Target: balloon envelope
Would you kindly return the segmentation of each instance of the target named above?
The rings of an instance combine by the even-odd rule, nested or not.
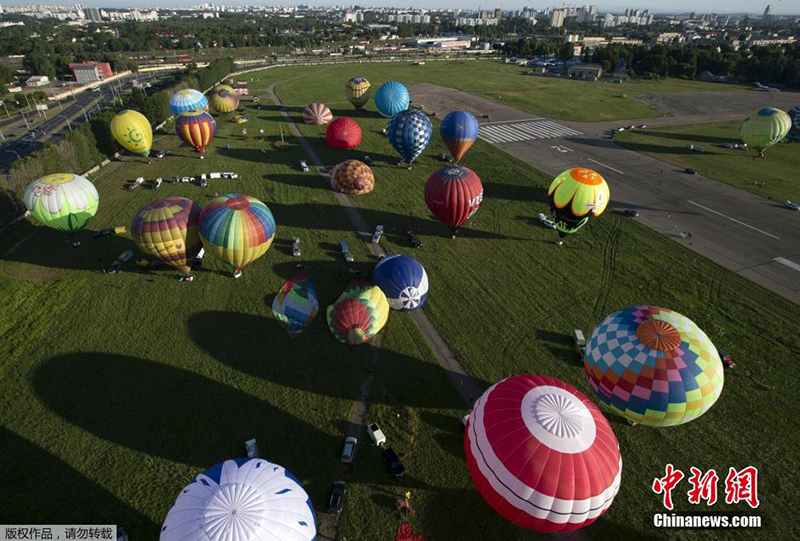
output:
[[[295,477],[282,467],[262,459],[243,459],[230,460],[217,464],[199,475],[181,491],[166,517],[160,533],[160,541],[248,541],[274,540],[289,541],[310,541],[316,538],[315,515],[310,498]]]
[[[347,82],[345,86],[345,90],[348,101],[358,109],[362,108],[369,100],[370,96],[370,84],[368,80],[362,77],[354,77]]]
[[[458,165],[452,165],[441,169],[433,173],[426,183],[425,190],[425,200],[428,207],[437,219],[446,225],[455,228],[460,227],[478,210],[483,198],[483,190],[481,180],[471,169]]]
[[[427,274],[423,266],[414,258],[404,255],[394,255],[382,259],[376,266],[373,272],[373,283],[383,291],[392,309],[407,311],[417,309],[424,305],[427,298],[429,286]]]
[[[569,532],[591,524],[610,507],[620,487],[622,463],[617,439],[608,422],[595,404],[573,386],[548,376],[525,374],[508,378],[493,385],[478,399],[468,419],[464,445],[468,468],[474,484],[485,500],[497,513],[517,525],[541,532]]]
[[[357,345],[367,341],[377,334],[385,326],[389,312],[389,306],[385,294],[376,285],[365,289],[356,286],[353,291],[340,297],[335,304],[328,307],[327,312],[328,325],[335,337],[341,342],[352,345]]]
[[[201,209],[194,201],[181,197],[174,197],[152,202],[140,209],[132,219],[131,234],[136,244],[142,251],[171,266],[185,273],[190,273],[192,260],[197,256],[202,246],[198,231],[198,226]]]
[[[330,123],[326,131],[326,140],[329,146],[339,149],[349,149],[357,147],[361,143],[362,137],[361,127],[352,119],[345,117],[341,117]]]
[[[599,173],[587,168],[573,168],[562,173],[553,180],[549,188],[547,197],[555,223],[555,227],[561,236],[573,233],[577,231],[596,217],[601,215],[606,208],[610,200],[610,193],[607,183]]]
[[[357,160],[348,160],[336,166],[331,175],[331,180],[333,188],[339,192],[351,194],[364,194],[372,191],[375,184],[374,174],[370,167],[363,163]]]
[[[792,126],[792,122],[788,114],[779,109],[771,108],[763,108],[751,114],[742,124],[740,128],[740,138],[750,147],[762,153],[766,149],[782,140],[789,132]]]
[[[410,101],[409,93],[406,87],[402,83],[392,81],[383,84],[378,90],[375,95],[375,105],[381,115],[385,117],[391,117],[408,108]]]
[[[171,97],[169,103],[170,110],[174,116],[187,111],[208,111],[208,100],[202,93],[194,89],[183,89],[174,93]]]
[[[23,199],[27,209],[35,219],[44,225],[59,230],[71,232],[82,230],[96,213],[99,205],[99,195],[92,182],[81,176],[68,173],[57,173],[42,177],[29,185],[26,190]]]
[[[115,115],[112,119],[110,125],[112,134],[116,141],[124,148],[132,153],[144,156],[148,156],[152,146],[152,129],[150,123],[145,116],[137,111],[131,110],[123,110]]]
[[[424,113],[414,110],[406,110],[394,115],[389,122],[387,128],[387,135],[390,143],[406,163],[410,164],[421,154],[428,145],[431,139],[433,128],[432,124]]]
[[[176,118],[175,125],[177,133],[184,143],[198,151],[202,157],[206,149],[213,141],[216,131],[216,123],[212,116],[208,113],[203,111],[190,111],[181,114]]]
[[[668,309],[651,306],[633,306],[611,314],[594,331],[585,349],[584,368],[590,385],[599,399],[617,413],[632,421],[649,426],[671,426],[686,423],[704,414],[719,398],[723,385],[723,366],[716,348],[701,329],[685,316]]]
[[[303,110],[303,118],[305,123],[315,125],[324,125],[330,123],[333,117],[330,109],[325,105],[321,103],[311,103]]]
[[[440,135],[445,145],[456,162],[459,162],[474,143],[479,133],[479,126],[475,117],[467,111],[454,111],[447,114],[440,125]]]
[[[306,275],[297,275],[283,285],[274,299],[272,306],[272,312],[279,324],[291,335],[298,335],[307,327],[316,316],[319,310],[319,304],[316,292],[312,280]]]
[[[276,229],[276,223],[270,210],[263,202],[249,195],[227,194],[214,199],[202,209],[200,216],[199,234],[206,249],[238,270],[258,259],[267,251],[273,241]]]
[[[209,96],[209,100],[212,107],[219,113],[229,113],[235,110],[239,104],[239,96],[230,86],[224,85],[217,85],[211,92]]]

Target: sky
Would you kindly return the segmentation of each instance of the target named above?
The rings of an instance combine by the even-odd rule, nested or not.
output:
[[[664,3],[653,0],[635,0],[628,4],[620,3],[620,0],[588,0],[584,3],[597,5],[601,12],[620,13],[627,8],[649,9],[655,13],[679,13],[683,12],[710,13],[746,13],[761,14],[767,4],[771,4],[771,14],[800,14],[800,0],[707,0],[699,2],[695,0],[670,0],[667,10]],[[583,2],[561,4],[560,2],[549,3],[541,2],[531,3],[524,0],[472,0],[468,3],[461,0],[373,0],[366,5],[388,7],[436,8],[491,9],[499,7],[505,10],[521,9],[526,6],[538,9],[546,7],[560,7],[564,5],[585,5]],[[20,0],[0,1],[0,5],[23,5],[35,3],[51,5],[71,5],[78,2],[87,7],[108,7],[112,8],[133,7],[139,8],[156,6],[169,7],[197,5],[203,3],[202,0],[59,0],[43,0],[39,2]],[[307,0],[284,0],[280,2],[258,2],[254,0],[224,0],[215,2],[219,5],[274,5],[278,4],[287,5],[305,4],[320,5],[351,5],[338,0],[321,0],[314,2]]]

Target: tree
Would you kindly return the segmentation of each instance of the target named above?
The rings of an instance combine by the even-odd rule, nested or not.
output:
[[[574,47],[573,43],[569,42],[564,42],[559,48],[557,55],[558,58],[562,60],[571,60],[574,56]]]

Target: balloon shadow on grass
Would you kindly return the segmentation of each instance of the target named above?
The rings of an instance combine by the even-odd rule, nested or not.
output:
[[[544,330],[536,330],[537,339],[544,343],[547,350],[554,356],[571,365],[583,367],[583,363],[579,352],[575,351],[574,341],[570,335]]]
[[[327,303],[321,302],[320,312],[310,326],[298,337],[292,338],[271,318],[253,315],[219,311],[207,311],[192,315],[188,322],[189,335],[198,347],[220,362],[237,370],[263,380],[302,391],[349,400],[356,400],[362,397],[362,385],[370,368],[369,361],[377,353],[379,370],[391,372],[392,385],[378,380],[369,400],[387,404],[403,404],[411,407],[464,408],[455,392],[433,392],[425,382],[440,381],[442,385],[450,385],[446,371],[438,365],[383,347],[378,351],[368,343],[353,349],[335,339],[328,327],[325,314]],[[332,292],[338,297],[342,290]]]
[[[538,186],[527,186],[487,182],[483,182],[484,193],[484,197],[489,198],[497,198],[515,201],[533,202],[535,201],[547,203],[547,191],[544,187]]]
[[[71,467],[58,457],[4,427],[0,427],[0,448],[2,452],[0,463],[0,500],[4,501],[0,515],[4,522],[20,524],[45,524],[49,523],[74,524],[116,524],[122,526],[134,539],[156,538],[160,526],[118,499],[115,495]]]

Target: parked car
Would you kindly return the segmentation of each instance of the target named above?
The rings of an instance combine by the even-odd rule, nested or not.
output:
[[[638,210],[634,209],[626,209],[621,213],[625,216],[633,217],[637,217],[640,215],[639,214]]]
[[[386,463],[391,473],[396,477],[400,477],[405,474],[406,470],[399,457],[391,447],[385,447],[382,452],[382,457]]]
[[[209,178],[212,179],[220,179],[222,175],[218,172],[212,172],[209,174]]]
[[[101,88],[99,86],[97,87],[92,88],[91,92],[100,92],[101,90]]]
[[[224,172],[223,174],[222,172],[222,177],[226,179],[237,179],[239,175],[233,172]]]
[[[690,168],[687,168],[683,170],[686,174],[695,175],[697,175],[697,173],[694,169]]]
[[[422,242],[421,241],[417,235],[413,230],[408,230],[407,233],[407,237],[410,243],[413,247],[418,248],[422,246]]]
[[[328,512],[337,515],[341,513],[343,506],[344,497],[346,493],[346,484],[342,481],[333,483],[333,488],[328,507]]]
[[[641,125],[637,128],[640,129],[646,129],[647,127],[647,125],[643,125],[645,124]]]
[[[199,186],[202,187],[207,187],[208,185],[208,183],[206,179],[205,178],[201,178],[199,181]]]
[[[303,172],[308,172],[309,170],[309,168],[305,160],[301,160],[300,163],[300,167]]]
[[[351,436],[346,438],[344,444],[341,457],[341,461],[344,463],[350,463],[353,461],[357,446],[358,441],[357,438]]]
[[[372,166],[373,164],[373,160],[367,155],[366,154],[363,158],[363,162],[367,165]]]
[[[794,203],[789,200],[787,200],[785,204],[785,205],[788,209],[796,211],[800,211],[800,204]]]
[[[156,152],[155,156],[160,159],[166,156],[166,151],[162,150],[160,150]]]
[[[167,179],[166,178],[165,182],[171,184],[177,183],[179,181],[178,177],[171,177]]]
[[[367,431],[369,436],[375,444],[379,446],[383,445],[386,441],[386,437],[377,423],[373,423],[367,426]]]
[[[733,143],[726,143],[722,145],[724,147],[722,148],[732,149],[736,149],[738,145],[739,144]]]
[[[691,145],[686,145],[685,149],[686,148],[693,151],[700,153],[704,153],[704,149],[701,147],[696,145],[690,144]]]
[[[193,180],[192,177],[185,176],[180,179],[182,183],[188,183],[192,181]]]

